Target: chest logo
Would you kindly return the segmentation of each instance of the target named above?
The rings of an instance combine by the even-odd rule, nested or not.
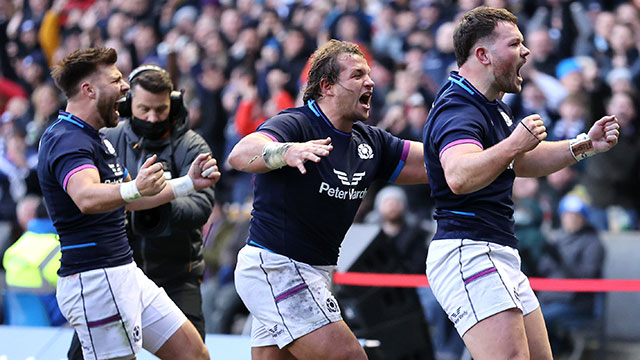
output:
[[[499,111],[503,118],[507,126],[510,127],[513,125],[513,121],[512,120],[504,111],[501,110]]]
[[[347,173],[334,169],[333,170],[334,172],[343,185],[350,186],[356,186],[362,179],[365,176],[366,172],[354,173],[352,178],[350,182],[349,177]]]
[[[373,151],[370,145],[366,144],[361,144],[359,145],[358,146],[358,154],[360,158],[364,160],[373,158]]]
[[[114,147],[111,142],[107,139],[102,139],[108,154],[113,155],[117,154],[116,153],[116,151]]]
[[[114,163],[116,164],[108,164],[109,167],[112,171],[115,177],[116,176],[120,177],[125,174],[120,164],[118,163]]]

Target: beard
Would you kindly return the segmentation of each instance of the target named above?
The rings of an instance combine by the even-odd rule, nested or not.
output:
[[[499,90],[505,93],[519,93],[521,90],[521,83],[518,82],[518,67],[511,68],[511,69],[505,67],[494,70],[494,78],[496,79],[496,83]]]
[[[103,119],[105,127],[115,127],[118,122],[118,118],[115,112],[114,107],[115,101],[109,99],[101,98],[98,102],[97,108],[99,116]]]

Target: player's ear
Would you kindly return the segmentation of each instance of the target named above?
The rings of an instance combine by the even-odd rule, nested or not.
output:
[[[479,47],[474,48],[474,55],[475,57],[481,64],[488,65],[491,63],[490,55],[488,50],[486,47],[482,46],[477,46]]]
[[[93,86],[87,81],[83,81],[80,85],[80,90],[83,94],[84,95],[92,99],[96,99],[96,92]]]
[[[334,94],[333,92],[334,84],[332,83],[325,77],[320,80],[320,88],[323,96],[327,95],[329,96],[333,96]]]

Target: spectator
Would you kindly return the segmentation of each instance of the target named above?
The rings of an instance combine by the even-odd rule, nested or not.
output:
[[[616,93],[609,100],[607,104],[607,110],[616,115],[620,123],[620,134],[617,146],[609,152],[604,154],[600,157],[588,160],[585,165],[585,173],[582,179],[593,206],[591,217],[594,226],[600,230],[631,230],[637,228],[638,211],[640,202],[640,193],[637,186],[640,181],[640,145],[637,140],[638,128],[638,115],[635,103],[631,95],[626,93]],[[612,206],[618,206],[623,208],[627,223],[616,229],[609,227],[607,213]]]
[[[559,61],[558,54],[554,48],[554,43],[549,33],[549,29],[542,27],[533,30],[527,37],[528,46],[531,51],[531,60],[533,65],[538,70],[552,76],[555,75],[555,69],[556,65]]]
[[[519,177],[514,180],[513,194],[514,210],[515,234],[519,241],[519,251],[521,259],[521,269],[524,274],[531,277],[538,276],[536,268],[542,252],[542,248],[545,241],[545,237],[542,231],[543,211],[536,196],[539,188],[539,180],[536,178],[525,178]]]
[[[544,248],[544,252],[538,264],[538,269],[540,276],[551,278],[601,278],[605,253],[604,247],[596,231],[588,222],[588,209],[583,199],[575,195],[569,194],[561,200],[558,210],[561,217],[562,228],[559,232],[551,236]],[[594,293],[558,292],[540,292],[538,296],[548,330],[551,344],[555,355],[565,350],[564,338],[567,334],[567,322],[578,317],[590,317],[593,311]]]
[[[24,234],[4,253],[3,264],[6,274],[7,291],[13,295],[26,294],[37,296],[48,316],[40,324],[49,324],[53,326],[63,325],[67,322],[61,313],[56,300],[57,271],[60,265],[61,252],[57,233],[41,199],[37,199],[37,209],[33,219],[28,221],[28,226]],[[10,318],[10,312],[19,310],[7,306],[5,317]],[[29,323],[21,324],[17,322],[11,325],[29,325]]]
[[[571,166],[559,170],[547,176],[541,185],[539,195],[540,202],[544,212],[544,229],[558,229],[560,226],[560,218],[557,211],[560,200],[567,194],[573,190],[578,184],[578,173],[577,166]]]
[[[584,96],[580,94],[571,94],[565,98],[560,105],[559,110],[560,119],[557,120],[549,133],[549,139],[554,141],[574,138],[585,130],[586,124],[586,107],[583,100]]]

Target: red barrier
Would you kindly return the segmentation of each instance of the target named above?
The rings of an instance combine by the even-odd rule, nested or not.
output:
[[[560,279],[538,278],[529,278],[533,290],[548,291],[585,292],[640,292],[640,279]],[[334,283],[343,285],[362,286],[395,287],[418,287],[429,286],[426,275],[404,274],[359,273],[349,272],[334,272]]]

